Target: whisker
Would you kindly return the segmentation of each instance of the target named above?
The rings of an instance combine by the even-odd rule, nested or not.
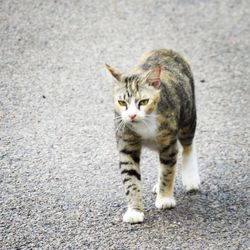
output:
[[[132,124],[128,124],[128,126],[132,131],[136,132],[135,129],[134,129]]]
[[[116,134],[118,132],[122,125],[122,122],[120,122],[117,127],[115,133]]]
[[[117,131],[121,129],[124,130],[125,126],[125,123],[121,120],[119,124],[117,126],[115,133],[119,132]]]
[[[114,117],[113,120],[121,119],[121,116],[116,116],[118,117]]]
[[[148,130],[150,130],[150,128],[146,122],[147,121],[142,120],[143,123]]]
[[[115,125],[116,124],[122,122],[122,119],[118,120],[114,120]]]
[[[147,122],[152,124],[154,122],[152,120],[146,117],[144,117],[144,120],[148,121]]]

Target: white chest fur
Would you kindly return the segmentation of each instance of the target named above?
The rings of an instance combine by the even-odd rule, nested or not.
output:
[[[144,145],[148,147],[153,148],[155,147],[155,141],[157,130],[157,123],[155,117],[151,117],[142,122],[136,123],[133,124],[133,128],[136,133],[141,136],[144,142]]]

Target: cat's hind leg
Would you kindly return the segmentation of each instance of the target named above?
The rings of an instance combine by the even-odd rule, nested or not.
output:
[[[193,141],[191,145],[183,145],[182,162],[182,181],[186,191],[198,190],[200,184],[200,180],[198,168],[197,155],[195,141]]]
[[[196,190],[198,189],[200,184],[200,180],[198,168],[197,155],[195,142],[194,138],[196,127],[196,113],[194,113],[191,120],[189,125],[185,127],[182,128],[179,132],[178,138],[183,148],[182,157],[182,182],[187,192],[188,191]]]

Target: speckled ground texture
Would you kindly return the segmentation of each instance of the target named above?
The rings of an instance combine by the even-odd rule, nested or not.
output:
[[[191,0],[175,1],[96,1],[21,1],[0,1],[0,110],[0,249],[197,249],[250,249],[249,237],[249,204],[250,88],[250,1]],[[202,183],[201,191],[187,195],[182,187],[178,172],[175,190],[177,206],[174,210],[158,211],[154,205],[155,196],[150,191],[156,180],[157,172],[157,155],[144,149],[142,160],[142,177],[146,218],[143,224],[132,225],[122,224],[121,217],[127,206],[118,167],[118,156],[115,143],[110,78],[104,68],[104,63],[108,63],[124,72],[130,68],[142,53],[150,49],[164,47],[180,51],[190,62],[195,76],[198,111],[198,128],[196,137]]]

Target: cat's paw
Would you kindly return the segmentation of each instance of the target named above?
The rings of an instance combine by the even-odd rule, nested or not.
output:
[[[158,195],[157,196],[155,203],[155,206],[160,209],[172,208],[176,206],[176,202],[174,197],[166,197]]]
[[[188,177],[183,176],[183,184],[185,188],[186,191],[188,192],[198,190],[200,185],[200,179],[198,175],[194,176]]]
[[[133,223],[139,223],[143,222],[144,218],[144,213],[140,211],[130,208],[128,208],[128,210],[126,212],[123,216],[123,222],[127,222],[132,224]]]
[[[154,194],[158,194],[159,192],[159,185],[157,182],[153,187],[152,191]]]

